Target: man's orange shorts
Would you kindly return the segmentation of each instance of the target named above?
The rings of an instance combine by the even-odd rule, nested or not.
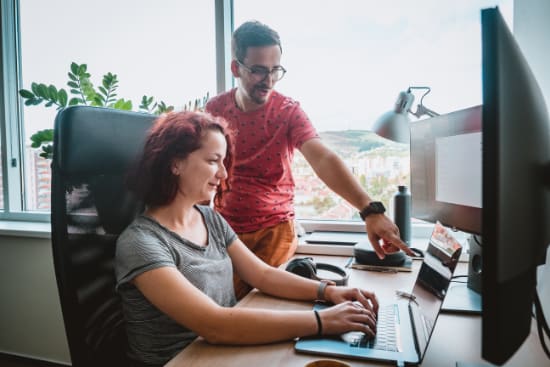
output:
[[[271,227],[252,232],[244,233],[238,233],[239,239],[253,252],[261,259],[269,265],[277,267],[289,260],[294,254],[296,250],[298,242],[295,232],[294,221],[290,220]],[[240,279],[238,276],[234,275],[234,280],[235,292],[237,299],[240,299],[250,292],[252,287]]]

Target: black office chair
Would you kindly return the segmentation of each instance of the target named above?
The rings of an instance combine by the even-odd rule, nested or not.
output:
[[[55,119],[54,142],[54,153],[52,167],[52,211],[51,215],[53,256],[64,322],[73,367],[128,366],[127,342],[120,300],[115,291],[114,258],[115,244],[120,233],[143,209],[143,205],[132,197],[125,187],[125,174],[142,149],[146,133],[156,116],[147,114],[86,106],[73,106],[60,111]]]

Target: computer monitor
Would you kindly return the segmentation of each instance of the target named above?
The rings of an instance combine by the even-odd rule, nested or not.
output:
[[[518,350],[530,332],[534,301],[536,296],[537,266],[544,263],[550,238],[550,121],[543,95],[520,49],[497,8],[482,9],[482,106],[470,108],[411,124],[411,184],[413,217],[434,222],[438,220],[448,226],[481,236],[483,256],[481,277],[482,287],[482,357],[491,363],[502,365]],[[541,313],[538,323],[546,324]]]
[[[468,240],[470,259],[467,282],[459,281],[450,284],[441,312],[454,312],[474,314],[480,314],[482,306],[481,285],[481,247],[482,187],[482,106],[476,106],[412,123],[410,128],[412,217],[434,223],[438,221],[446,226],[472,234]]]
[[[530,332],[533,303],[536,292],[536,267],[544,263],[549,242],[550,204],[550,193],[547,180],[550,158],[550,122],[543,95],[520,49],[497,8],[482,9],[482,99],[482,208],[483,267],[482,284],[482,357],[488,361],[500,365],[509,359],[522,344]]]
[[[450,113],[411,123],[411,141],[410,145],[411,173],[412,217],[433,223],[440,222],[445,226],[473,234],[481,234],[482,200],[482,154],[481,150],[482,138],[481,114],[482,110],[481,106],[476,106]]]

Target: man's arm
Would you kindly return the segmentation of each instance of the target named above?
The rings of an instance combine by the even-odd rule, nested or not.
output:
[[[360,211],[368,205],[372,200],[349,170],[341,159],[332,151],[325,146],[320,139],[314,138],[306,141],[299,149],[320,179],[333,191],[351,204]],[[393,246],[402,250],[412,256],[412,252],[400,238],[398,228],[388,217],[383,214],[372,214],[367,217],[365,221],[366,229],[368,237],[375,250],[380,258],[384,257],[385,250],[391,251]],[[383,240],[384,246],[381,246],[380,239]]]

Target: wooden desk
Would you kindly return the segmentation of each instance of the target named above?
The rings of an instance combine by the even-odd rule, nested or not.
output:
[[[322,356],[301,354],[294,351],[294,341],[257,346],[217,346],[209,344],[199,337],[169,362],[166,367],[198,366],[202,367],[263,366],[304,367],[308,362],[326,358]],[[457,361],[466,362],[484,362],[481,358],[481,318],[477,316],[446,314],[440,314],[425,357],[422,366],[445,367],[455,367]],[[421,263],[420,261],[414,261],[412,273],[401,272],[397,274],[352,270],[349,281],[352,286],[362,285],[365,289],[375,290],[380,301],[393,301],[395,297],[394,293],[395,289],[411,290]],[[510,367],[550,366],[550,361],[546,359],[533,324],[531,333],[522,347],[505,366]],[[312,307],[312,303],[283,300],[265,295],[255,290],[240,301],[237,307],[250,307],[289,310],[306,310]],[[388,364],[340,358],[329,358],[343,361],[352,366],[388,366]],[[346,263],[347,257],[327,256],[314,256],[316,261],[327,262],[342,266]],[[456,274],[467,274],[467,263],[459,263]]]

